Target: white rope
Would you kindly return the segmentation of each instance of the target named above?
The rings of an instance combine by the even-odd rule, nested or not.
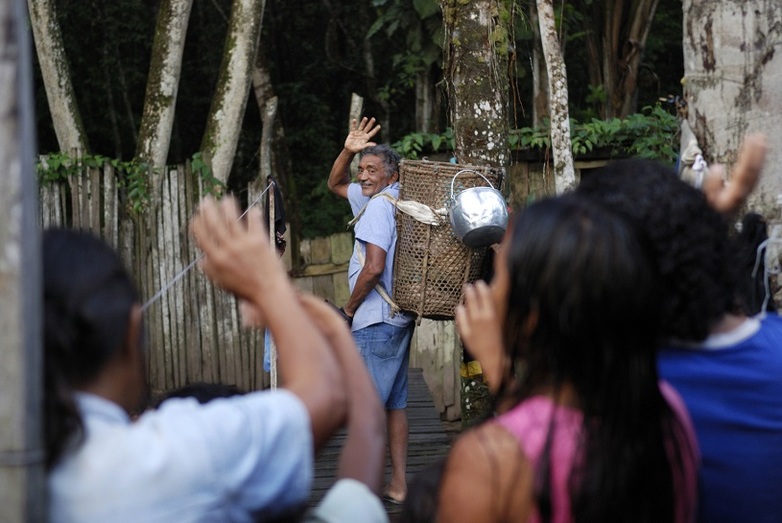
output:
[[[145,310],[166,293],[173,285],[178,281],[198,263],[205,255],[202,251],[196,258],[196,259],[176,275],[168,282],[151,298],[142,306],[142,311]],[[249,211],[253,206],[257,204],[266,193],[275,183],[274,181],[269,181],[268,185],[261,193],[246,209],[239,218],[240,221]]]

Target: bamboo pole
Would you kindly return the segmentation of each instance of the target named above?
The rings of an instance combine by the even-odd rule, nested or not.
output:
[[[271,145],[273,137],[273,125],[277,110],[278,100],[276,96],[268,100],[265,107],[260,148],[260,177],[262,181],[262,187],[270,183],[271,171]],[[269,187],[267,198],[269,202],[268,208],[269,224],[269,232],[270,246],[273,251],[276,251],[275,236],[275,200],[274,187]],[[273,339],[270,339],[270,374],[271,388],[276,389],[278,385],[277,368],[277,360],[276,347]],[[270,336],[267,328],[265,336]]]

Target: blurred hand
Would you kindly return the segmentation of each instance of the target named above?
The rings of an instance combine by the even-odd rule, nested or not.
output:
[[[256,208],[251,209],[245,220],[239,221],[240,212],[236,200],[231,197],[225,197],[218,203],[211,197],[206,197],[200,204],[197,212],[191,221],[190,229],[199,247],[205,255],[200,264],[205,274],[218,285],[232,293],[255,303],[252,298],[263,295],[264,291],[279,283],[288,280],[280,261],[270,247],[267,233],[260,217],[260,211]]]
[[[730,214],[736,212],[743,205],[756,186],[759,181],[767,150],[766,136],[761,133],[757,133],[746,136],[740,148],[738,156],[730,182],[725,183],[725,166],[717,164],[711,167],[703,183],[702,189],[712,207],[723,214]]]
[[[474,283],[466,285],[464,289],[464,302],[457,306],[455,314],[456,325],[462,341],[471,353],[480,363],[485,377],[492,392],[497,392],[503,377],[507,371],[505,352],[502,339],[501,321],[497,314],[492,292],[487,284],[481,280]]]
[[[256,307],[249,302],[243,299],[239,299],[239,308],[241,321],[243,328],[261,328],[265,326],[265,322],[262,314]]]

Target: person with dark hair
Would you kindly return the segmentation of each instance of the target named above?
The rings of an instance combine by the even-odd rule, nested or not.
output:
[[[157,403],[155,407],[158,407],[164,402],[170,399],[177,398],[190,398],[195,399],[198,403],[203,404],[207,403],[212,400],[220,398],[227,398],[244,394],[245,392],[235,385],[219,383],[195,382],[171,390],[164,394]]]
[[[782,346],[782,320],[775,313],[751,318],[742,309],[735,261],[735,245],[729,240],[726,220],[712,207],[714,201],[679,179],[674,172],[656,163],[640,160],[626,160],[612,163],[581,181],[576,193],[620,214],[635,224],[650,243],[662,273],[661,289],[662,308],[661,327],[665,344],[658,357],[660,376],[674,386],[684,399],[696,429],[701,453],[699,521],[782,521]],[[760,169],[761,159],[745,160],[745,167]],[[757,178],[757,174],[738,172],[740,178]]]
[[[141,307],[134,286],[115,252],[103,242],[83,232],[56,230],[46,232],[43,238],[45,417],[50,521],[252,521],[268,519],[306,501],[312,479],[313,455],[344,422],[349,409],[352,376],[368,376],[340,317],[327,309],[314,319],[311,307],[302,303],[270,245],[259,214],[255,209],[240,223],[237,203],[228,197],[220,204],[205,199],[191,225],[196,241],[205,254],[201,268],[217,284],[252,304],[275,335],[279,349],[279,370],[285,388],[219,399],[202,405],[192,401],[170,401],[131,422],[128,413],[136,410],[146,393]]]
[[[407,493],[406,477],[408,430],[406,410],[408,390],[407,378],[410,343],[414,326],[412,315],[397,311],[390,297],[393,293],[393,266],[397,240],[395,205],[385,197],[396,200],[399,190],[399,155],[387,145],[379,145],[371,140],[380,129],[375,120],[364,117],[360,123],[354,120],[342,150],[334,162],[328,180],[328,187],[335,194],[349,201],[354,217],[356,241],[348,270],[350,297],[340,310],[351,327],[354,338],[386,409],[391,467],[391,480],[384,490],[384,499],[392,503],[402,503]],[[356,154],[360,154],[356,183],[351,183],[350,164]]]
[[[490,286],[480,281],[465,287],[464,303],[456,309],[456,324],[465,344],[480,362],[496,399],[497,416],[465,433],[452,447],[442,477],[437,511],[438,521],[633,521],[638,522],[691,521],[695,508],[697,448],[687,414],[676,392],[658,379],[655,361],[659,327],[658,270],[635,231],[620,218],[587,201],[567,196],[541,200],[516,213],[497,254],[494,277]]]

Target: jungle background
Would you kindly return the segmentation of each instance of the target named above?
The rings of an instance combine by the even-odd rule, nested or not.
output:
[[[383,123],[382,141],[394,144],[406,157],[425,155],[439,135],[444,138],[439,150],[447,154],[448,125],[442,76],[443,21],[437,0],[265,0],[258,60],[268,71],[279,105],[278,118],[283,129],[291,182],[284,188],[298,235],[308,238],[344,231],[350,208],[327,191],[326,180],[332,161],[340,149],[346,132],[351,92],[364,96],[364,114],[375,116]],[[55,0],[56,11],[90,153],[130,161],[135,154],[159,6],[159,1],[93,0],[78,2]],[[231,8],[231,0],[196,0],[193,4],[186,40],[168,164],[182,163],[199,150],[218,75]],[[683,77],[682,38],[682,5],[680,0],[659,0],[644,49],[633,106],[636,113],[655,106],[674,115]],[[568,76],[570,117],[582,123],[617,114],[606,114],[606,92],[590,81],[588,36],[601,28],[595,17],[599,0],[568,0],[554,3]],[[510,129],[529,129],[541,123],[533,108],[533,78],[536,26],[531,14],[532,1],[514,1],[508,77],[511,81]],[[239,141],[227,188],[239,194],[258,173],[262,115],[251,96],[246,107]],[[34,68],[39,151],[43,154],[59,150],[38,66]],[[432,100],[425,111],[420,110],[422,88],[430,91]],[[516,149],[529,147],[529,140],[512,142]]]

